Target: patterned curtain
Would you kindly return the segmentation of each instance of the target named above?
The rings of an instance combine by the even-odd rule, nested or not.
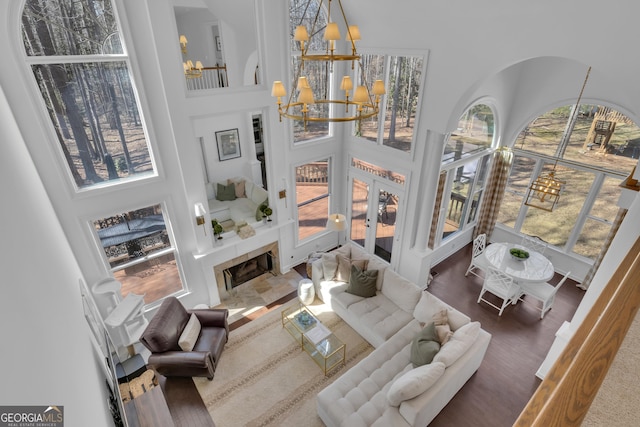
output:
[[[433,213],[428,244],[428,248],[433,249],[434,247],[435,236],[437,229],[439,214],[441,208],[443,196],[444,188],[446,180],[446,171],[441,171],[439,178],[437,192]]]
[[[494,152],[493,156],[492,167],[479,215],[479,218],[474,233],[474,239],[478,234],[486,233],[488,240],[494,229],[502,200],[504,196],[504,192],[507,184],[513,160],[513,153],[509,147],[503,147]]]
[[[575,285],[578,287],[585,290],[588,288],[593,278],[610,246],[612,241],[616,234],[622,222],[625,217],[628,210],[624,208],[619,208],[618,212],[610,230],[605,241],[602,249],[588,273],[583,283]]]

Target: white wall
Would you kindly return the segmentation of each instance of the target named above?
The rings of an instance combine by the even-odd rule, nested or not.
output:
[[[135,2],[117,0],[132,58],[132,69],[143,95],[141,100],[163,174],[149,186],[108,194],[98,203],[87,203],[67,191],[67,178],[58,173],[55,147],[38,99],[30,89],[30,70],[24,65],[19,38],[19,11],[24,0],[0,1],[0,56],[0,81],[22,135],[4,128],[16,150],[2,156],[3,232],[12,237],[2,264],[12,285],[3,298],[3,321],[31,313],[36,320],[18,332],[6,330],[7,321],[1,325],[4,342],[16,340],[25,347],[26,339],[19,333],[47,323],[35,336],[48,344],[54,329],[67,332],[62,339],[63,354],[52,350],[50,372],[38,373],[41,390],[30,389],[31,395],[44,399],[61,395],[73,407],[83,398],[83,406],[101,404],[98,372],[86,361],[91,359],[77,289],[79,269],[90,284],[107,273],[92,244],[87,228],[77,217],[90,218],[118,199],[134,204],[166,197],[172,210],[180,255],[191,294],[185,297],[187,305],[208,301],[211,279],[192,255],[209,245],[193,218],[193,204],[206,198],[197,129],[212,131],[236,127],[250,129],[249,112],[263,111],[270,195],[279,222],[294,218],[295,210],[291,166],[331,155],[341,169],[333,186],[333,211],[346,211],[346,160],[349,153],[410,171],[411,184],[407,191],[409,212],[402,237],[411,238],[430,214],[429,202],[437,177],[429,161],[441,154],[441,145],[433,143],[427,135],[445,135],[470,103],[483,96],[494,97],[501,128],[495,130],[509,140],[534,116],[553,106],[574,101],[588,65],[594,66],[584,100],[605,100],[637,121],[640,116],[640,56],[626,53],[635,51],[637,4],[631,0],[619,0],[607,5],[608,14],[601,13],[601,2],[593,0],[519,2],[496,0],[490,3],[465,0],[438,3],[417,1],[393,2],[350,0],[343,5],[352,21],[361,27],[362,48],[429,52],[422,109],[416,126],[418,150],[402,158],[369,148],[367,143],[350,141],[348,132],[340,132],[325,141],[292,147],[288,123],[279,123],[269,85],[274,80],[286,80],[289,58],[287,10],[289,0],[255,0],[259,12],[247,30],[263,35],[257,42],[265,85],[225,89],[203,96],[185,94],[173,5],[193,2],[148,0]],[[336,242],[330,233],[298,246],[291,227],[283,226],[280,233],[281,255],[290,264],[300,261],[310,252]],[[413,278],[424,278],[430,254],[403,244],[401,269]],[[253,10],[254,0],[235,2],[212,0],[205,3],[226,12],[231,20],[243,18],[243,8]],[[37,356],[9,354],[16,372],[28,372],[44,362]],[[73,370],[83,376],[82,388],[72,379],[54,394],[52,385]],[[622,250],[614,250],[601,275],[614,268]],[[64,236],[49,206],[43,187],[49,194]],[[640,212],[634,211],[625,222],[627,227],[636,222]],[[64,314],[51,306],[50,302],[67,304]],[[287,188],[287,199],[276,199],[277,190]],[[69,366],[69,356],[81,355],[81,361]],[[17,380],[15,372],[5,372],[8,379]],[[12,395],[27,398],[26,390]],[[606,37],[599,34],[598,29],[606,29]]]
[[[95,356],[84,317],[79,288],[80,271],[29,155],[0,86],[0,139],[3,143],[3,153],[0,157],[0,197],[4,204],[0,212],[0,225],[3,249],[0,264],[3,286],[0,301],[0,339],[2,346],[0,401],[2,405],[64,405],[65,427],[113,426],[105,404],[107,397],[104,377]]]

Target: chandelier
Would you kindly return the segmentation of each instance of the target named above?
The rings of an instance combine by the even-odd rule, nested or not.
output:
[[[186,78],[198,78],[202,76],[203,64],[199,60],[194,64],[192,60],[187,59],[183,64],[183,68]],[[187,45],[188,41],[185,35],[180,35],[179,40],[181,47],[181,51],[183,55],[187,56]]]
[[[562,191],[566,182],[560,180],[555,177],[556,168],[559,158],[564,152],[568,143],[577,115],[582,95],[588,79],[592,67],[589,67],[583,84],[576,103],[568,122],[565,132],[557,150],[554,164],[551,172],[539,174],[537,178],[530,184],[525,201],[525,205],[552,212],[556,206]]]
[[[351,48],[351,54],[341,54],[336,52],[336,44],[341,38],[340,29],[337,22],[331,22],[331,6],[332,0],[328,0],[327,9],[328,21],[323,36],[326,46],[325,53],[313,54],[309,52],[311,46],[309,34],[315,34],[321,30],[316,27],[324,0],[320,0],[309,32],[304,25],[297,25],[294,34],[294,41],[300,45],[300,59],[286,104],[282,99],[288,95],[283,81],[274,81],[272,88],[272,96],[276,97],[280,121],[283,117],[304,122],[305,130],[308,122],[336,122],[359,121],[377,115],[381,96],[386,93],[383,80],[376,80],[370,90],[367,84],[362,65],[360,61],[361,57],[357,52],[355,42],[361,38],[358,25],[349,25],[340,0],[337,0],[342,18],[347,40]],[[351,70],[353,70],[355,62],[359,62],[362,84],[355,87],[350,76],[346,75],[342,77],[340,88],[344,93],[344,99],[333,99],[327,94],[315,94],[309,82],[311,77],[305,75],[305,64],[312,61],[324,62],[328,72],[322,76],[325,88],[330,88],[329,82],[334,69],[334,62],[342,62],[351,61]],[[309,0],[300,23],[304,22],[308,11],[312,10],[311,3],[318,0]],[[325,104],[329,106],[325,113],[320,109],[309,108],[314,104]],[[331,108],[332,105],[336,106],[341,105],[345,108]],[[350,97],[352,90],[354,96]],[[297,98],[294,100],[297,91]]]
[[[566,183],[555,178],[555,170],[556,164],[550,173],[540,174],[532,183],[529,188],[525,205],[545,210],[551,212],[555,207],[559,199],[561,191]]]

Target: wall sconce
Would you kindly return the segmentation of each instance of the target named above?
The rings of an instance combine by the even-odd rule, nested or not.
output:
[[[199,202],[194,205],[196,218],[196,223],[198,226],[203,225],[204,231],[205,236],[206,234],[206,226],[204,226],[205,222],[205,217],[204,217],[206,212],[202,203]]]
[[[179,40],[179,42],[181,46],[181,50],[183,54],[187,54],[187,45],[188,41],[185,35],[180,35]]]

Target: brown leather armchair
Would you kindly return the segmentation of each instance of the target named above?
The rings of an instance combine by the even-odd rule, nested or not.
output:
[[[186,310],[176,297],[168,297],[163,302],[140,338],[141,343],[151,351],[147,365],[162,375],[167,376],[207,377],[209,381],[213,379],[216,366],[229,336],[228,309],[204,309]],[[201,330],[192,351],[183,351],[178,344],[179,339],[192,313],[196,315],[201,325]]]

